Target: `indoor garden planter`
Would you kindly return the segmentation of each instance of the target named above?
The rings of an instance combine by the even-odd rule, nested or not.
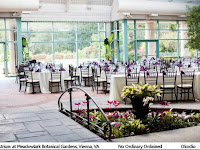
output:
[[[138,84],[134,84],[131,86],[124,86],[122,95],[121,95],[123,99],[128,98],[132,101],[131,102],[133,107],[133,112],[136,116],[137,119],[144,119],[146,118],[148,113],[149,113],[149,106],[150,102],[154,100],[155,99],[151,96],[155,95],[160,96],[160,92],[161,93],[163,92],[159,89],[157,89],[158,85],[152,85],[140,83],[140,85]]]
[[[101,108],[89,94],[80,88],[76,87],[71,87],[60,96],[58,101],[59,111],[75,120],[88,129],[92,131],[101,137],[105,139],[111,140],[111,139],[150,133],[162,131],[188,127],[195,126],[199,125],[200,119],[200,111],[184,110],[180,110],[182,111],[176,109],[172,111],[172,109],[168,110],[164,107],[159,109],[149,109],[149,103],[154,100],[151,96],[155,94],[159,96],[162,91],[158,90],[156,85],[140,84],[141,85],[126,86],[123,88],[123,92],[122,96],[131,98],[134,106],[133,110],[129,110],[132,108],[119,108],[119,103],[115,100],[111,101],[107,101],[108,108],[105,109]],[[74,90],[71,89],[76,89],[80,90],[85,93],[86,99],[84,100],[73,102],[72,93]],[[61,100],[62,96],[68,92],[70,96],[70,108],[68,109],[65,108]],[[164,106],[165,105],[169,105],[170,103],[163,101],[159,103]],[[91,109],[90,103],[93,102],[93,105],[96,105],[97,108]]]

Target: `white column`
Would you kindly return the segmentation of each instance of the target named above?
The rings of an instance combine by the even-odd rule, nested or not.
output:
[[[16,66],[15,61],[15,48],[14,43],[9,43],[9,49],[6,50],[9,50],[10,54],[10,60],[8,61],[8,65],[9,71],[11,74],[15,74],[15,64]],[[14,31],[9,31],[9,36],[8,34],[9,40],[10,41],[14,41]],[[11,21],[10,19],[8,23],[9,23],[9,29],[15,29],[14,23],[15,22],[12,22],[16,20]]]
[[[153,54],[154,58],[156,55],[156,46],[155,42],[148,42],[148,55],[151,55],[150,57],[152,57]],[[145,30],[145,39],[155,39],[155,30]],[[154,22],[152,21],[148,22],[146,22],[145,25],[145,29],[155,29],[154,24]]]
[[[187,57],[191,56],[191,54],[188,48],[185,48],[186,43],[187,45],[187,40],[180,40],[181,42],[181,57]],[[185,31],[180,31],[180,33],[181,33],[179,38],[182,39],[188,39],[187,32]],[[180,22],[181,28],[179,29],[187,29],[187,23],[185,22]]]

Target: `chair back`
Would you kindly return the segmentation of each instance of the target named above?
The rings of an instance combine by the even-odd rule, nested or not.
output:
[[[109,82],[111,81],[111,75],[115,75],[116,73],[117,72],[109,71],[105,71],[106,77],[106,81]]]
[[[25,70],[24,72],[26,80],[30,81],[28,82],[33,82],[33,75],[31,70]]]
[[[181,82],[182,86],[184,84],[192,84],[193,86],[194,78],[195,71],[187,71],[183,70],[185,71],[181,70],[180,74],[181,72]]]
[[[70,66],[72,67],[69,67],[69,77],[74,78],[72,77],[76,75],[76,71],[74,67]]]
[[[158,77],[158,72],[156,71],[145,71],[144,74],[144,78],[145,84],[148,83],[151,85],[157,85]]]
[[[152,64],[154,63],[149,62],[149,70],[152,71],[157,71],[157,65]]]
[[[61,72],[57,70],[55,71],[51,71],[51,79],[52,83],[54,81],[61,81]]]
[[[81,76],[86,75],[87,77],[91,77],[92,75],[92,68],[89,66],[81,68]]]
[[[164,87],[166,85],[174,85],[175,86],[176,85],[177,71],[173,72],[175,71],[166,71],[168,72],[163,71],[163,83]]]
[[[137,72],[131,72],[127,71],[125,72],[126,86],[129,85],[135,84],[139,84],[139,82],[140,72],[135,71]]]

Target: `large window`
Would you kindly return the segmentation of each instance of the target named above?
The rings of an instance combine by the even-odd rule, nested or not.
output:
[[[85,61],[95,61],[101,59],[104,55],[105,49],[103,44],[105,37],[105,23],[87,22],[22,22],[22,34],[29,42],[28,48],[31,59],[32,58],[42,62],[47,62],[62,63],[66,68],[70,64],[77,65],[78,62],[81,63]]]
[[[18,39],[19,41],[17,34],[18,33],[17,26],[17,19],[15,18],[0,18],[0,70],[3,70],[4,67],[4,72],[6,76],[8,76],[12,74],[15,74],[15,67],[18,63]],[[18,20],[19,22],[19,19]]]
[[[196,54],[195,50],[191,50],[186,48],[187,40],[188,42],[187,29],[187,25],[185,21],[174,21],[166,20],[168,21],[160,20],[127,20],[127,28],[122,29],[121,33],[118,37],[116,36],[115,37],[114,42],[115,57],[120,55],[120,59],[122,62],[124,53],[120,53],[121,48],[123,48],[124,41],[123,40],[126,35],[122,34],[127,30],[127,38],[128,48],[126,51],[128,52],[128,59],[126,60],[131,61],[136,59],[138,60],[154,56],[155,57],[184,57],[189,56],[187,57],[192,57],[196,56]],[[116,27],[119,21],[115,21],[117,22],[113,22],[113,28],[112,32],[115,36],[119,31],[120,34],[120,29]],[[119,46],[117,45],[119,40]]]

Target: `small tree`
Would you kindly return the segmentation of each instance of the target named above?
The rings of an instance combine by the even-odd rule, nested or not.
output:
[[[192,49],[198,49],[196,50],[200,51],[200,5],[192,7],[187,7],[188,13],[188,17],[187,21],[188,27],[188,35],[189,39],[187,44],[186,47]]]

